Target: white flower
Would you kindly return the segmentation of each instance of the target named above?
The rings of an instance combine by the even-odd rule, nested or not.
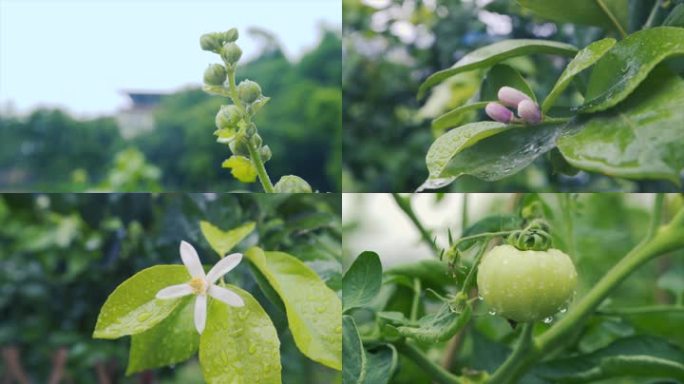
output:
[[[192,278],[188,283],[170,286],[162,289],[156,294],[156,298],[161,299],[173,299],[193,294],[197,296],[195,300],[194,321],[197,331],[201,334],[205,328],[207,313],[207,295],[219,300],[231,306],[238,307],[244,306],[244,301],[239,295],[232,291],[214,284],[218,279],[237,266],[242,259],[242,254],[237,253],[226,256],[221,260],[206,274],[200,261],[198,254],[191,244],[182,241],[180,245],[180,254],[183,262]]]

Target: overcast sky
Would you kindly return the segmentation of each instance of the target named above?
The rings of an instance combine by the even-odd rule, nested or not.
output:
[[[246,1],[216,0],[71,0],[0,0],[0,106],[6,107],[9,101],[21,114],[39,105],[63,107],[75,114],[83,116],[111,113],[125,105],[126,100],[119,91],[125,89],[161,91],[172,91],[188,85],[199,85],[204,70],[210,62],[220,60],[217,55],[199,50],[199,37],[202,33],[225,30],[233,26],[244,32],[246,28],[254,26],[264,28],[277,35],[289,57],[295,59],[318,42],[320,24],[341,28],[341,0],[250,0]],[[239,42],[247,58],[255,54],[258,44],[244,33]]]

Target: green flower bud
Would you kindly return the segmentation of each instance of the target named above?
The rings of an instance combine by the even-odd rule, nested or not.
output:
[[[255,124],[251,123],[247,128],[245,134],[246,132],[246,136],[251,138],[252,137],[257,133],[257,129]]]
[[[226,105],[221,107],[215,118],[215,124],[218,129],[234,129],[240,120],[241,118],[240,112],[238,108],[234,105]]]
[[[222,38],[214,33],[209,33],[207,34],[203,34],[200,39],[200,43],[201,49],[207,51],[218,52],[221,47],[222,43]]]
[[[224,61],[229,65],[233,65],[238,62],[242,55],[242,51],[238,45],[233,42],[230,42],[223,45],[221,52],[221,56]]]
[[[292,175],[285,175],[279,180],[274,187],[276,193],[311,193],[312,189],[308,183],[300,177]]]
[[[241,156],[243,156],[249,158],[249,150],[247,146],[247,144],[244,140],[240,139],[241,140],[234,140],[229,143],[229,147],[231,151],[234,155]]]
[[[231,28],[231,29],[225,32],[223,37],[225,42],[232,42],[236,41],[239,37],[239,34],[237,29],[235,28]]]
[[[206,84],[220,86],[225,82],[227,74],[226,70],[224,66],[219,64],[212,64],[205,70],[204,75],[204,81]]]
[[[262,138],[256,133],[250,137],[250,141],[254,147],[259,148],[262,146],[263,142]]]
[[[272,152],[267,144],[259,149],[259,152],[263,162],[265,162],[269,161],[272,157]]]
[[[241,101],[247,104],[251,104],[257,100],[262,96],[261,89],[259,85],[255,81],[245,80],[240,82],[237,87],[238,96]]]

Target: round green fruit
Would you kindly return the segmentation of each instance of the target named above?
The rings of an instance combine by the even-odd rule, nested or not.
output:
[[[495,247],[485,255],[480,264],[477,277],[479,294],[495,314],[519,322],[533,322],[547,318],[566,308],[573,297],[577,281],[577,273],[573,263],[568,255],[557,249],[549,249],[545,251],[520,250],[511,245],[501,245]]]

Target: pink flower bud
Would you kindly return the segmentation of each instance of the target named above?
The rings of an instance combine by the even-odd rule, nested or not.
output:
[[[538,106],[533,102],[529,100],[522,100],[518,105],[518,116],[528,123],[532,124],[536,124],[540,123],[542,119],[541,112]]]
[[[497,95],[500,101],[505,105],[511,107],[517,107],[521,101],[526,100],[531,101],[530,97],[518,90],[511,87],[505,86],[500,88]]]
[[[513,118],[513,113],[508,109],[502,105],[495,102],[491,102],[486,105],[485,110],[486,114],[491,118],[496,121],[503,123],[509,123]]]

